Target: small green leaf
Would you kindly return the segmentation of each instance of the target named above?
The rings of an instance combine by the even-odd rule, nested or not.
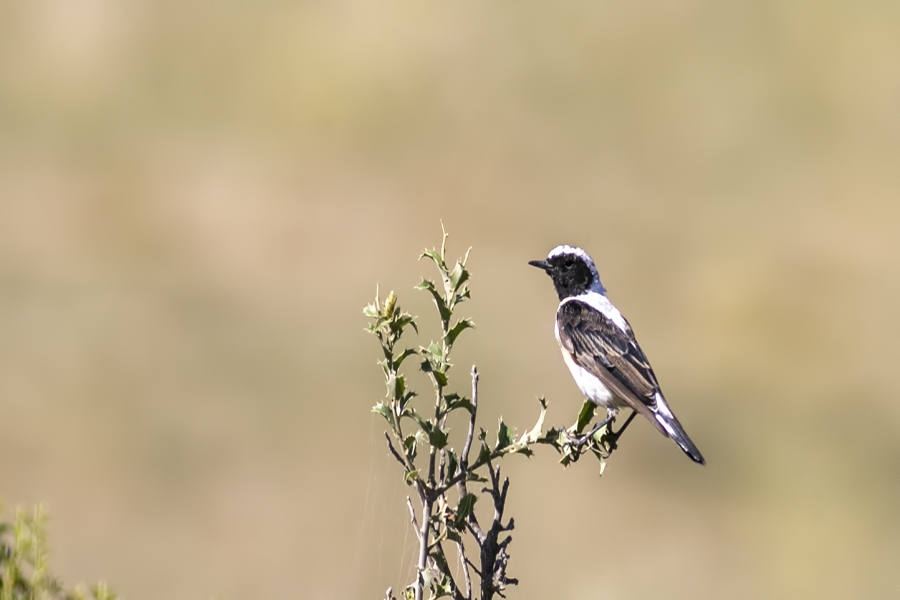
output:
[[[495,450],[501,450],[513,444],[514,438],[514,430],[506,425],[501,418],[499,424],[497,443]]]
[[[547,407],[547,401],[542,397],[538,399],[541,405],[541,411],[538,419],[533,429],[523,435],[521,442],[526,443],[534,443],[540,438],[544,420],[545,418]]]
[[[482,440],[481,446],[477,462],[482,463],[486,463],[490,458],[491,452],[486,443]]]
[[[452,289],[454,292],[458,290],[460,286],[469,278],[469,272],[465,269],[461,263],[457,262],[454,267],[454,269],[447,275],[452,285]]]
[[[418,470],[414,470],[409,472],[405,475],[405,481],[408,485],[412,485],[412,484],[418,476]]]
[[[441,577],[440,581],[436,581],[433,586],[434,590],[434,600],[443,597],[448,596],[452,594],[452,587],[448,576],[445,574]]]
[[[530,458],[535,454],[527,445],[520,445],[515,448],[514,452],[518,454],[522,454]]]
[[[396,318],[391,324],[391,331],[400,338],[402,331],[407,325],[411,325],[417,330],[414,319],[411,315],[405,314]]]
[[[447,463],[447,467],[446,472],[449,479],[455,476],[458,466],[458,459],[456,455],[452,450],[448,450],[447,454],[448,456]]]
[[[474,411],[474,407],[469,399],[465,397],[461,397],[457,394],[453,393],[445,396],[447,403],[448,410],[451,411],[459,409],[466,409],[470,414]]]
[[[410,460],[414,460],[416,456],[417,452],[417,441],[415,435],[411,435],[404,438],[403,444],[406,449],[406,455]]]
[[[442,321],[446,322],[450,320],[451,312],[444,299],[434,286],[433,282],[424,279],[421,283],[416,286],[416,289],[428,291],[431,295],[439,311]]]
[[[471,493],[467,493],[460,501],[457,509],[457,513],[454,522],[457,528],[461,528],[464,524],[468,516],[472,513],[478,497]]]
[[[405,391],[405,378],[401,375],[399,375],[394,378],[394,382],[393,397],[396,399],[400,399],[404,395]]]
[[[405,348],[394,360],[395,368],[399,369],[400,366],[405,359],[410,356],[418,354],[417,350],[410,348]]]
[[[433,446],[438,449],[445,447],[447,442],[448,436],[448,431],[436,428],[429,432],[429,443]]]
[[[467,481],[474,482],[486,483],[487,481],[486,477],[481,476],[474,472],[469,472],[466,477]]]
[[[424,419],[418,412],[412,410],[412,416],[419,426],[426,434],[431,431],[433,427],[433,423]]]
[[[425,249],[419,259],[427,257],[434,261],[436,265],[440,268],[443,264],[443,260],[439,252],[435,249],[429,250]]]
[[[594,417],[596,406],[591,402],[586,400],[583,405],[579,414],[576,426],[576,432],[581,433]]]
[[[410,391],[405,394],[399,398],[399,404],[401,415],[410,400],[417,395],[414,391]]]
[[[372,411],[379,414],[385,418],[388,422],[392,429],[396,427],[396,423],[393,412],[391,406],[382,402],[378,402],[372,409]]]
[[[447,344],[452,345],[456,339],[465,329],[474,328],[475,326],[472,320],[468,318],[462,318],[446,333],[446,340]]]
[[[433,359],[425,359],[420,365],[420,370],[431,375],[440,386],[446,386],[448,381],[445,370],[440,368],[435,364]]]
[[[431,570],[426,568],[424,571],[420,572],[420,576],[422,579],[424,588],[429,588],[433,580],[433,574]]]

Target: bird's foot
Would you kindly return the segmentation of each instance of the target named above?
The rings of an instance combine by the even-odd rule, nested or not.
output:
[[[604,421],[595,424],[589,432],[583,435],[578,436],[574,436],[566,429],[561,429],[561,432],[567,440],[567,444],[579,450],[594,438],[594,435],[604,427],[614,422],[615,416],[609,416]]]

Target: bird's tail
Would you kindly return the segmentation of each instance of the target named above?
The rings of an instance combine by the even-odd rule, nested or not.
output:
[[[665,431],[685,453],[694,461],[702,465],[706,463],[700,452],[686,433],[677,419],[668,407],[661,395],[657,395],[657,409],[655,412],[655,418]]]

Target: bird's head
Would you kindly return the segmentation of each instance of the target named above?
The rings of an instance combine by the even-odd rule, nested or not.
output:
[[[560,300],[585,293],[591,291],[605,295],[606,291],[600,281],[597,269],[591,257],[581,248],[564,245],[553,248],[545,260],[530,261],[529,264],[542,269],[551,277]]]

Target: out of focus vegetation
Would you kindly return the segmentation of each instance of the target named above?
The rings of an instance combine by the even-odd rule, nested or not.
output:
[[[0,510],[0,600],[116,600],[117,596],[103,582],[90,588],[80,585],[72,589],[67,589],[62,582],[51,574],[49,567],[49,551],[46,535],[46,514],[42,506],[37,506],[30,514],[21,509],[16,511],[14,521],[8,522],[2,520],[2,510]]]

